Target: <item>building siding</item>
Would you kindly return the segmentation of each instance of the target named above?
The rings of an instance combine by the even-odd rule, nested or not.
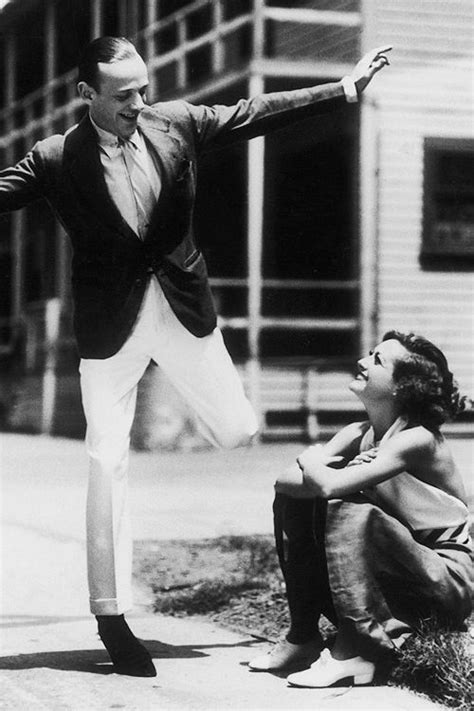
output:
[[[367,99],[375,103],[379,130],[378,181],[378,334],[392,328],[419,332],[436,342],[444,351],[463,391],[474,397],[474,280],[472,268],[437,270],[422,269],[419,259],[422,242],[424,137],[474,139],[473,102],[473,8],[471,0],[453,0],[448,3],[436,0],[412,0],[395,3],[379,2],[369,4],[375,44],[393,43],[393,63],[382,80],[375,82]]]

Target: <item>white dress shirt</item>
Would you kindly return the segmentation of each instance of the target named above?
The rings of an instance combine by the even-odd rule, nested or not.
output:
[[[144,138],[137,129],[127,142],[120,142],[117,136],[99,127],[91,118],[92,123],[98,135],[101,161],[104,171],[105,181],[110,194],[123,218],[138,235],[143,239],[147,229],[152,211],[160,194],[161,182],[158,170],[147,148]]]

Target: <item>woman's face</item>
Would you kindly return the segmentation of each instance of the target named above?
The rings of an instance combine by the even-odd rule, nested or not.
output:
[[[359,360],[357,366],[358,371],[356,376],[349,386],[351,391],[355,394],[364,402],[378,402],[392,399],[394,390],[393,374],[395,363],[407,355],[408,351],[397,339],[391,339],[378,344],[368,356]]]

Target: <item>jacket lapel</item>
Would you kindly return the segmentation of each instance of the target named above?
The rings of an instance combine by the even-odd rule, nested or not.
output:
[[[182,150],[180,142],[170,131],[170,120],[165,117],[160,116],[148,109],[144,109],[139,118],[139,127],[152,151],[157,162],[160,172],[162,185],[165,189],[168,188],[174,177]]]
[[[89,209],[97,216],[99,222],[106,222],[111,228],[127,237],[139,238],[122,217],[107,188],[100,156],[96,133],[88,117],[86,115],[75,129],[66,135],[64,156],[65,164],[69,171],[73,181],[75,190],[79,193],[87,204]]]
[[[182,147],[179,141],[170,131],[170,120],[146,109],[140,114],[139,125],[155,161],[160,174],[161,186],[159,198],[151,216],[149,228],[145,242],[158,234],[163,238],[162,230],[159,226],[167,212],[173,192],[172,188],[175,183],[180,164],[180,156],[182,156]]]

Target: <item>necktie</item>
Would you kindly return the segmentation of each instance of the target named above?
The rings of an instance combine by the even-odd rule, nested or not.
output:
[[[151,213],[155,204],[156,200],[151,184],[147,169],[147,156],[131,141],[119,140],[119,145],[123,156],[134,198],[136,207],[138,235],[142,239],[144,239],[149,222]]]

